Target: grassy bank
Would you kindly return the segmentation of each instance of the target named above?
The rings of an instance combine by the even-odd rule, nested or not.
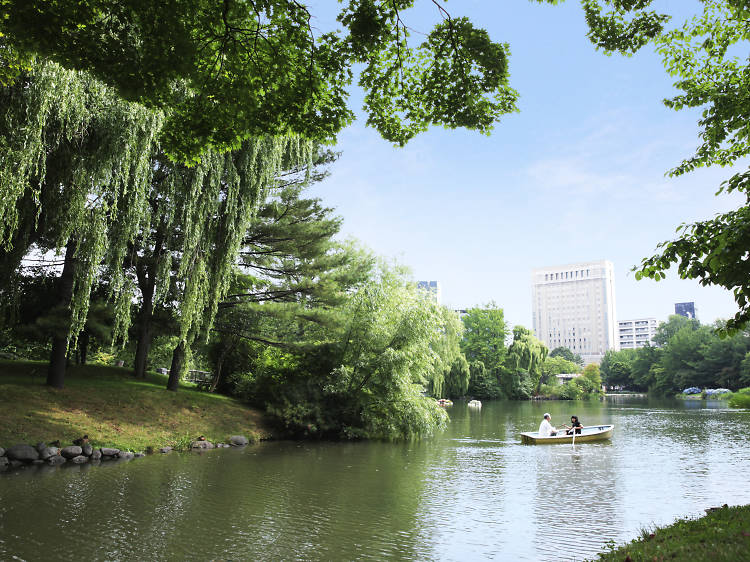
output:
[[[107,446],[137,451],[170,445],[182,449],[192,440],[203,434],[209,441],[222,442],[232,435],[244,435],[253,440],[272,437],[262,413],[227,397],[198,391],[193,388],[182,388],[176,393],[165,390],[166,376],[150,373],[146,379],[135,380],[127,368],[95,366],[71,366],[66,375],[65,388],[59,390],[45,386],[47,363],[11,361],[0,361],[0,396],[2,400],[0,411],[0,446],[7,447],[14,444],[58,440],[67,445],[75,438],[88,434],[93,446]]]
[[[643,531],[640,539],[601,554],[597,560],[604,561],[652,561],[675,560],[706,561],[750,561],[750,506],[721,507],[698,519],[682,519],[669,526]]]

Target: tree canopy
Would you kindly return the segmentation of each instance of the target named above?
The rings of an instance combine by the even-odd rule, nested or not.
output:
[[[651,9],[654,0],[583,0],[592,42],[607,52],[632,53],[651,43],[661,55],[666,69],[676,79],[675,86],[681,93],[663,101],[667,107],[677,110],[693,108],[701,110],[698,148],[693,155],[687,157],[667,173],[678,176],[705,166],[733,166],[750,153],[750,122],[747,109],[750,89],[750,62],[747,57],[737,56],[750,38],[750,28],[747,24],[750,8],[745,0],[702,0],[703,13],[667,29],[672,14]],[[679,226],[677,239],[659,244],[659,253],[644,259],[636,271],[636,278],[664,279],[666,269],[676,264],[681,278],[698,280],[702,285],[717,285],[732,291],[739,310],[721,330],[737,331],[750,321],[750,262],[747,258],[750,235],[750,172],[745,170],[735,173],[719,187],[717,193],[737,191],[747,195],[747,203],[738,209],[707,220]]]
[[[502,114],[515,111],[516,92],[508,86],[508,46],[491,40],[488,34],[465,18],[453,17],[435,1],[438,21],[418,46],[411,41],[404,13],[415,0],[352,0],[342,3],[338,18],[341,29],[323,33],[317,31],[315,14],[303,2],[295,0],[7,0],[0,4],[1,80],[10,83],[27,60],[38,54],[70,69],[87,71],[119,92],[124,99],[164,111],[166,119],[160,140],[170,156],[184,162],[195,161],[208,148],[228,150],[250,136],[299,134],[310,140],[329,141],[354,117],[348,102],[348,90],[354,79],[354,67],[361,68],[359,83],[366,92],[364,108],[368,122],[386,139],[401,145],[428,126],[465,127],[487,133]]]

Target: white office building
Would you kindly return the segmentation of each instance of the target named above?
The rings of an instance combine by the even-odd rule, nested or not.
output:
[[[640,319],[618,321],[619,342],[620,349],[634,349],[643,347],[647,345],[654,345],[653,339],[656,334],[657,324],[656,318],[638,318]]]
[[[545,343],[551,350],[562,346],[581,356],[586,363],[598,363],[608,349],[619,350],[616,315],[614,266],[608,260],[575,263],[567,265],[534,269],[532,273],[533,301],[533,327],[536,337]]]

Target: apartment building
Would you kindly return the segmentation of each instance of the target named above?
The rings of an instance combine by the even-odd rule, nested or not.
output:
[[[643,347],[647,345],[653,345],[653,339],[656,334],[657,324],[656,318],[639,318],[641,319],[625,320],[618,321],[619,343],[620,349],[634,349]]]

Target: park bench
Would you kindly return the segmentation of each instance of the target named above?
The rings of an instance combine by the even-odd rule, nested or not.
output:
[[[211,385],[213,376],[211,372],[196,370],[189,370],[187,375],[185,378],[185,381],[195,383],[198,390],[208,390]]]

